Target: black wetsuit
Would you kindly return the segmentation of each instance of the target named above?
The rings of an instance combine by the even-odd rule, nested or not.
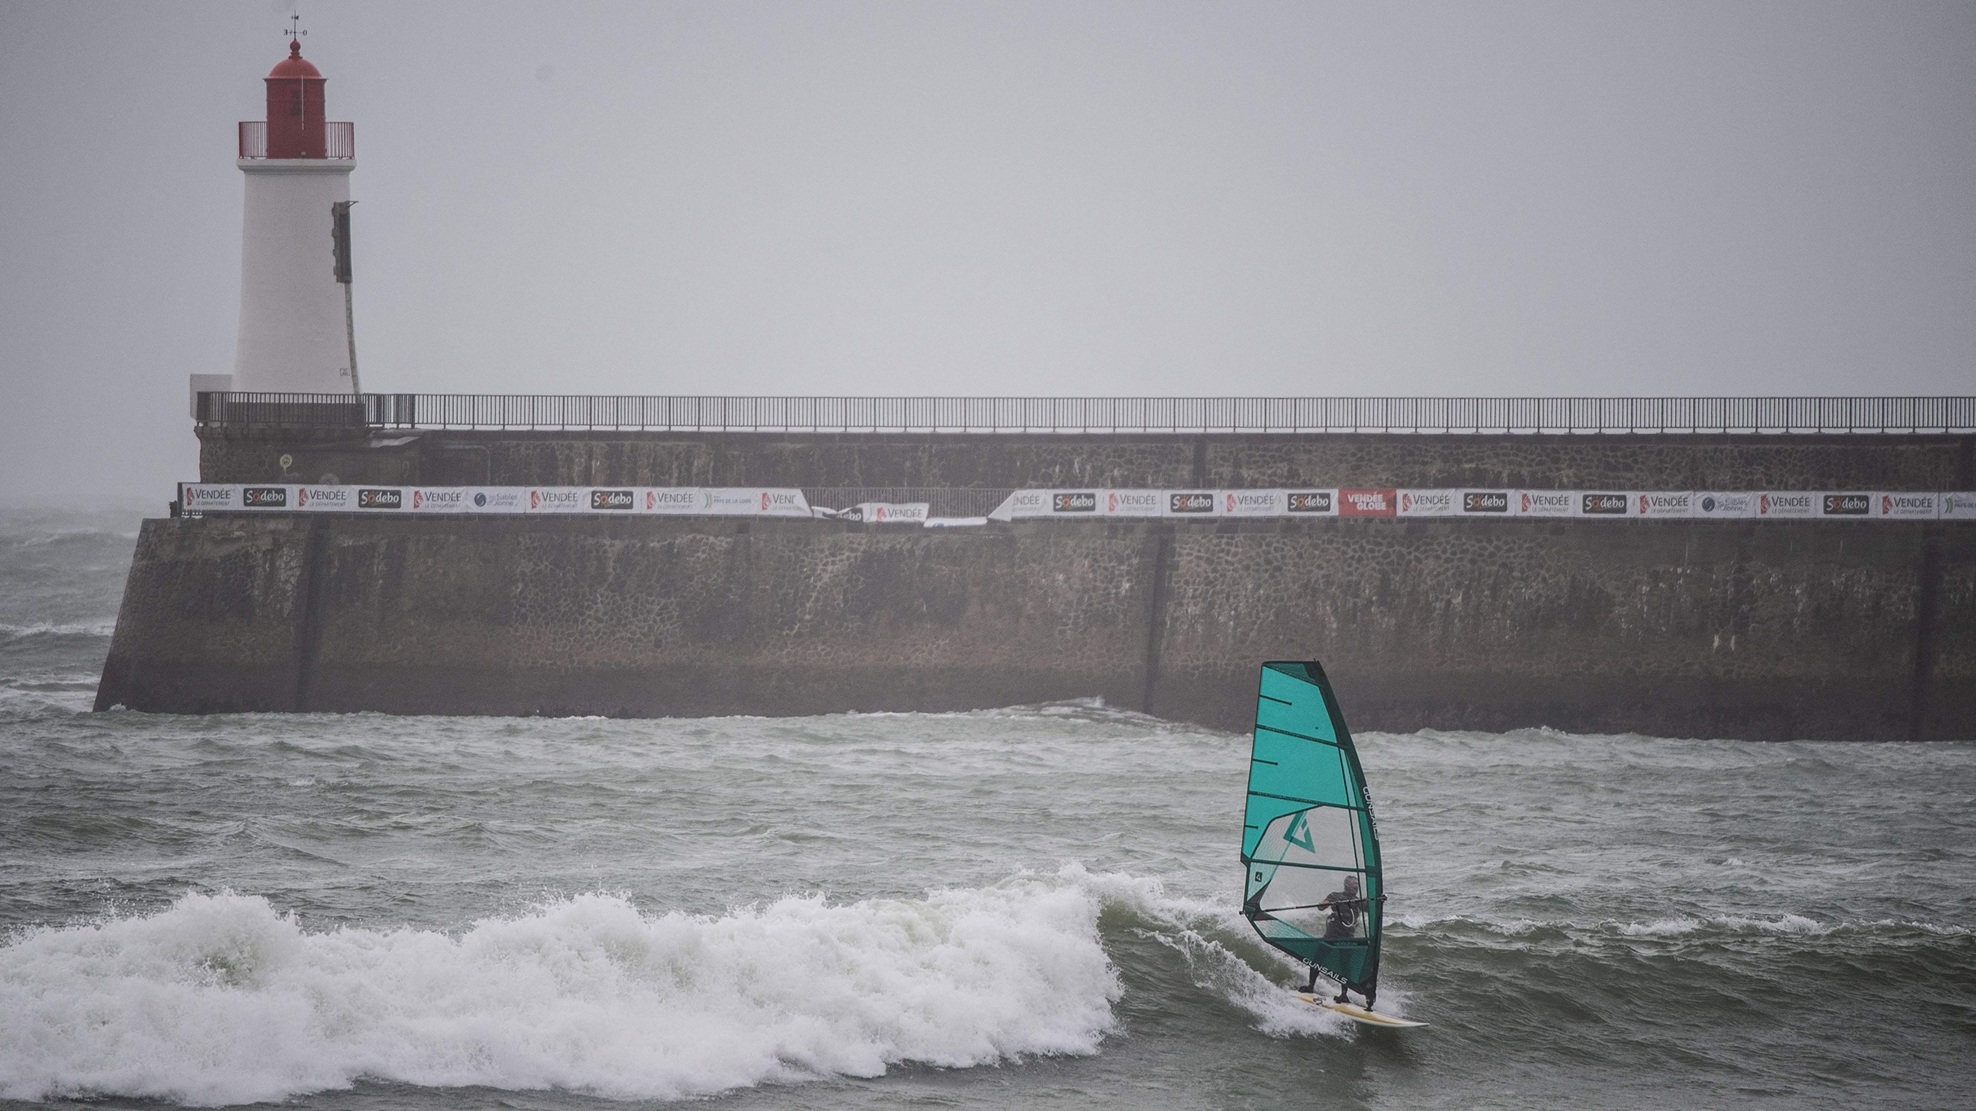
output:
[[[1325,926],[1324,939],[1354,938],[1358,936],[1361,914],[1367,910],[1368,902],[1362,893],[1339,891],[1328,894],[1318,906],[1328,909],[1330,915]],[[1365,997],[1367,1010],[1373,1007],[1376,990],[1376,974],[1361,983],[1341,985],[1335,1001],[1341,1003],[1350,1002],[1345,989],[1357,990]],[[1315,963],[1311,971],[1310,983],[1305,990],[1314,992],[1318,973]]]
[[[1366,902],[1361,895],[1341,891],[1328,894],[1320,905],[1329,905],[1330,916],[1325,926],[1324,937],[1328,939],[1352,937],[1356,935],[1360,911]]]

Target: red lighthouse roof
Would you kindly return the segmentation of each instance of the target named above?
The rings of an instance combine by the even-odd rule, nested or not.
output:
[[[288,55],[272,68],[265,79],[267,111],[264,120],[241,121],[239,155],[242,160],[285,160],[308,159],[345,160],[354,159],[354,132],[350,122],[330,122],[325,119],[325,78],[317,67],[302,56],[299,39],[305,32],[296,27],[284,33],[291,35]]]
[[[298,40],[291,41],[289,55],[274,67],[265,80],[267,108],[264,157],[272,159],[322,159],[330,157],[325,112],[325,94],[326,80],[315,66],[302,57]]]
[[[269,79],[306,79],[323,80],[322,74],[314,65],[302,57],[299,41],[291,41],[289,56],[277,64],[267,75]]]

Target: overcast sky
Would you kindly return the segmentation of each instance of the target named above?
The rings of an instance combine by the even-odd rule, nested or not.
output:
[[[328,77],[329,118],[356,121],[357,332],[364,385],[386,391],[849,394],[1927,394],[1976,392],[1976,3],[1081,3],[303,3],[304,52]],[[9,487],[157,495],[196,471],[185,376],[231,370],[239,292],[242,176],[234,164],[235,121],[263,116],[263,76],[286,52],[287,3],[0,3],[0,475]]]

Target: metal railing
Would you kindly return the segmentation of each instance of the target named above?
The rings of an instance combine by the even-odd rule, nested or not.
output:
[[[382,428],[746,432],[1164,433],[1976,433],[1976,397],[1731,397],[1661,398],[1313,397],[1301,398],[805,397],[413,394],[324,394],[200,393],[196,417],[201,424],[315,427],[362,425]]]
[[[354,160],[354,124],[350,121],[327,121],[325,125],[325,160]],[[251,120],[238,123],[238,157],[242,159],[264,159],[268,158],[266,122],[262,120]]]
[[[335,160],[351,160],[355,158],[354,147],[354,124],[350,121],[328,121],[325,125],[325,158]]]

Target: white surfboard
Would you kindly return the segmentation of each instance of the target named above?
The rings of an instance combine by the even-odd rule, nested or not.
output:
[[[1301,1001],[1333,1012],[1367,1025],[1389,1028],[1411,1028],[1424,1027],[1428,1024],[1374,1012],[1350,1003],[1340,1003],[1311,994],[1295,993],[1295,997]]]

